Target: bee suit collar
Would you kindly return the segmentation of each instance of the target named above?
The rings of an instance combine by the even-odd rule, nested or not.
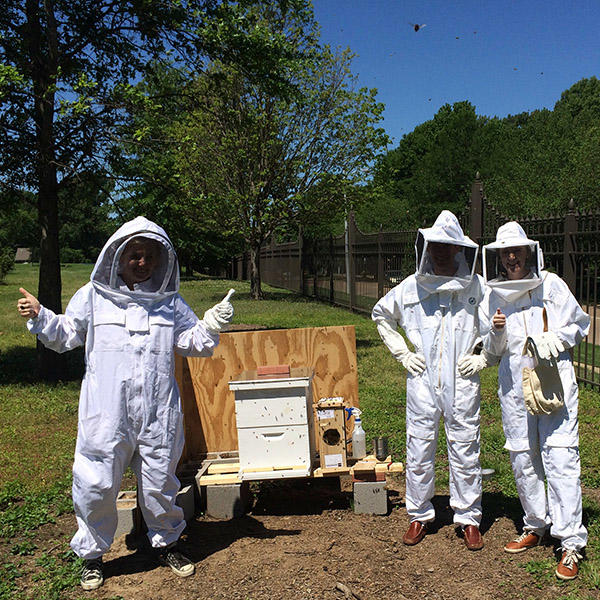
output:
[[[473,278],[478,250],[478,245],[465,235],[455,215],[447,209],[440,213],[432,227],[419,229],[415,245],[416,257],[416,278],[418,285],[430,293],[459,291],[469,286]],[[432,259],[428,249],[430,242],[448,244],[459,247],[459,251],[454,258],[456,269],[454,275],[450,276],[435,275]]]
[[[516,300],[541,284],[545,276],[543,254],[537,241],[529,239],[519,223],[512,221],[501,226],[497,232],[496,241],[483,246],[483,270],[485,283],[508,303]],[[505,248],[518,247],[523,246],[528,248],[526,263],[530,272],[522,279],[512,280],[508,279],[500,258],[500,251]]]

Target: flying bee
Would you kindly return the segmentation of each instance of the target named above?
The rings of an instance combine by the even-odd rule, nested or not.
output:
[[[425,24],[416,24],[410,23],[410,24],[413,28],[415,32],[417,32],[421,29],[427,25]]]

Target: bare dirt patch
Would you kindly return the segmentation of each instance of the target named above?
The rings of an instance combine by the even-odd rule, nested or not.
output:
[[[439,495],[434,499],[438,516],[434,526],[424,540],[415,547],[404,546],[401,538],[408,525],[403,499],[403,478],[390,483],[390,513],[386,516],[356,515],[351,508],[352,493],[340,491],[338,480],[309,480],[280,482],[261,486],[249,513],[244,518],[223,522],[200,516],[190,523],[183,537],[183,547],[196,564],[197,571],[193,577],[181,579],[153,561],[144,543],[123,537],[119,538],[105,557],[106,584],[98,591],[85,593],[78,589],[63,593],[65,598],[148,600],[213,600],[306,599],[345,600],[344,587],[362,600],[402,599],[458,599],[462,600],[534,598],[548,600],[569,594],[577,584],[560,583],[549,572],[540,585],[539,577],[526,571],[523,563],[533,560],[554,562],[553,546],[550,542],[523,555],[506,555],[501,547],[517,533],[519,509],[518,502],[493,493],[484,494],[484,550],[469,552],[453,526],[447,495]],[[37,538],[38,552],[64,552],[68,538],[74,530],[74,518],[69,516],[41,529]],[[29,557],[28,566],[35,571],[34,557]]]

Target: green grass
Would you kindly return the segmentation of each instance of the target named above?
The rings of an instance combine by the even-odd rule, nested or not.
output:
[[[0,286],[0,457],[0,537],[10,541],[0,551],[0,598],[20,598],[18,590],[25,559],[43,560],[45,577],[27,585],[39,586],[38,598],[60,598],[63,582],[75,586],[79,564],[70,553],[47,555],[37,548],[36,533],[38,527],[70,509],[70,472],[75,441],[79,384],[76,378],[51,385],[36,380],[35,338],[26,331],[25,322],[15,310],[20,285],[35,294],[37,286],[37,267],[30,265],[18,265]],[[182,281],[181,293],[199,316],[224,296],[231,286],[237,290],[233,299],[237,322],[287,328],[335,325],[354,325],[356,329],[360,402],[368,440],[379,435],[387,436],[395,459],[404,461],[405,429],[405,374],[380,341],[374,325],[368,316],[309,300],[287,291],[264,286],[267,298],[259,303],[250,299],[248,282],[203,279]],[[507,452],[503,449],[504,439],[496,390],[496,368],[482,372],[482,467],[495,469],[495,478],[484,483],[484,512],[507,514],[518,519],[521,515]],[[580,395],[580,426],[583,486],[600,490],[600,395],[588,389],[582,389]],[[581,577],[569,587],[560,585],[559,598],[596,598],[600,585],[600,506],[587,496],[583,506],[590,537]],[[75,290],[88,281],[91,265],[68,265],[63,268],[63,309]],[[523,567],[543,589],[557,584],[552,575],[554,561],[524,562]],[[448,480],[445,438],[441,429],[436,462],[437,490],[447,490]],[[75,374],[82,355],[74,354],[70,372]]]

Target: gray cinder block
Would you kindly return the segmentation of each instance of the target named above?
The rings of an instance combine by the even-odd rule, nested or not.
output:
[[[354,482],[354,512],[357,514],[372,514],[385,515],[388,511],[388,498],[385,481],[376,482]]]
[[[177,494],[176,499],[176,504],[183,509],[184,515],[184,519],[189,523],[194,518],[195,512],[194,491],[191,485],[183,486]]]
[[[239,484],[215,485],[206,486],[206,514],[214,518],[225,520],[241,517],[245,514],[249,495],[249,487],[247,482],[237,483]]]
[[[138,510],[137,506],[136,491],[120,491],[118,494],[116,503],[117,507],[117,528],[115,534],[115,538],[132,533],[135,529],[136,523],[136,511]]]

